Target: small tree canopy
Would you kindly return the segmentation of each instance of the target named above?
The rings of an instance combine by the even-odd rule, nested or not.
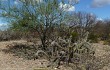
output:
[[[77,0],[18,0],[17,2],[13,3],[15,0],[9,0],[5,2],[7,3],[5,5],[3,1],[0,1],[0,8],[2,11],[2,17],[4,17],[10,20],[8,21],[11,21],[12,25],[11,23],[11,28],[17,30],[29,30],[27,31],[33,30],[37,32],[38,32],[40,38],[42,42],[43,46],[45,46],[45,42],[47,38],[50,34],[47,34],[50,32],[51,34],[50,30],[52,30],[52,27],[57,25],[63,22],[66,17],[65,16],[69,13],[64,9],[68,10],[68,8],[73,6],[73,5],[77,3]],[[62,3],[61,5],[59,4]]]

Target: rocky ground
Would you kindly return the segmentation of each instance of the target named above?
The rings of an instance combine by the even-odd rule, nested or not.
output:
[[[22,43],[27,41],[21,40],[18,41],[12,41],[0,42],[0,70],[50,70],[52,69],[47,69],[46,66],[48,65],[48,61],[47,61],[43,59],[39,59],[33,60],[34,59],[28,60],[21,58],[20,58],[16,56],[13,55],[15,54],[10,53],[6,53],[2,50],[7,49],[6,46],[9,44],[14,43],[12,42]],[[98,43],[94,44],[95,49],[96,47],[96,52],[95,56],[100,59],[97,59],[94,61],[98,64],[96,64],[97,66],[97,70],[110,70],[110,46],[107,45],[97,44]],[[60,70],[71,70],[68,68],[65,69],[63,66]],[[46,69],[41,69],[41,68],[45,68]]]

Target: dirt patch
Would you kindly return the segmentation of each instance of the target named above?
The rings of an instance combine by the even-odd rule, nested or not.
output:
[[[19,41],[14,41],[0,42],[0,70],[32,70],[42,67],[46,67],[46,66],[48,63],[48,61],[41,59],[43,60],[32,60],[34,59],[30,60],[27,60],[23,58],[19,58],[18,56],[13,56],[16,54],[8,53],[3,52],[7,49],[6,47],[7,45],[13,43],[14,42],[21,43],[25,43],[26,41],[21,40]],[[40,63],[44,62],[43,63],[43,64]],[[16,49],[18,48],[17,46]],[[17,50],[16,52],[18,52]]]
[[[49,62],[47,60],[43,59],[38,59],[34,60],[32,59],[33,56],[31,55],[34,54],[36,50],[34,49],[33,51],[34,46],[33,48],[31,44],[31,48],[30,46],[26,46],[23,44],[12,47],[10,49],[6,47],[8,45],[14,42],[21,43],[26,43],[26,41],[22,40],[18,40],[20,41],[12,41],[0,42],[0,70],[35,70],[42,69],[47,70],[45,69],[50,70],[54,70],[52,69],[48,69],[47,66]],[[110,59],[109,61],[110,57],[110,49],[109,51],[110,46],[99,44],[94,44],[94,46],[96,50],[96,55],[95,53],[96,59],[95,58],[94,63],[92,63],[94,68],[94,70],[109,70],[110,68]],[[64,66],[60,66],[60,69],[58,70],[71,70],[71,68]],[[15,50],[17,51],[12,51]],[[29,52],[28,54],[26,53]],[[32,56],[32,57],[28,57],[31,56]],[[29,58],[31,59],[28,59]]]

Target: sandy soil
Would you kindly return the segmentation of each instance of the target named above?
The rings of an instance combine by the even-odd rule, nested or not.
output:
[[[32,70],[37,69],[43,67],[47,67],[45,66],[49,63],[45,60],[25,60],[21,58],[19,58],[15,56],[12,55],[14,54],[9,53],[7,54],[2,51],[4,49],[6,49],[6,45],[7,45],[13,42],[22,42],[22,43],[27,41],[20,40],[18,41],[12,41],[0,42],[0,70]],[[96,52],[95,56],[99,57],[104,57],[105,61],[106,59],[110,59],[108,58],[109,56],[110,58],[109,53],[110,55],[110,46],[99,44],[94,44],[95,49],[96,47]],[[107,63],[106,65],[102,67],[103,68],[99,70],[110,70],[110,63]],[[108,55],[108,56],[107,58],[105,57],[104,56],[104,55]],[[42,63],[43,61],[43,65]],[[66,70],[68,70],[67,68]]]
[[[33,70],[41,67],[45,67],[46,64],[44,63],[46,62],[47,64],[46,60],[24,60],[24,59],[13,56],[13,54],[9,54],[11,53],[7,54],[2,51],[2,49],[6,49],[6,45],[7,45],[13,42],[26,42],[22,40],[20,41],[10,41],[4,42],[0,42],[0,70]],[[44,64],[42,66],[41,63],[42,61]]]
[[[92,45],[95,47],[96,50],[95,53],[96,58],[100,58],[99,63],[99,67],[101,63],[102,65],[101,69],[98,70],[110,70],[110,46],[96,43]],[[97,63],[98,63],[98,62],[97,61]]]

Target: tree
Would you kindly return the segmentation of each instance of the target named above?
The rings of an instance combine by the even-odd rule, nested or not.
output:
[[[17,29],[24,30],[33,31],[37,32],[39,36],[43,46],[43,49],[46,49],[46,44],[45,44],[47,39],[49,35],[51,35],[53,31],[51,31],[55,28],[52,28],[58,24],[62,23],[62,20],[63,22],[67,13],[66,9],[67,9],[73,5],[77,3],[77,0],[73,0],[68,0],[68,2],[63,1],[65,0],[19,0],[18,3],[14,4],[12,4],[12,1],[14,0],[8,0],[5,5],[4,2],[0,1],[0,6],[1,4],[0,8],[2,11],[2,17],[4,17],[10,20],[12,24],[11,28],[13,29]],[[64,4],[65,5],[67,6],[65,8]],[[70,2],[70,1],[71,1],[71,5]],[[61,6],[60,4],[61,2]],[[66,2],[67,4],[65,4]]]
[[[96,24],[96,16],[94,14],[83,12],[77,12],[79,13],[74,13],[70,14],[73,16],[70,16],[68,20],[67,25],[69,25],[68,29],[70,29],[68,31],[71,35],[71,31],[74,37],[74,33],[76,36],[78,33],[78,39],[76,40],[79,40],[83,38],[84,38],[85,33],[88,32],[92,32],[92,27],[93,29],[95,22]]]
[[[109,26],[110,28],[110,23],[109,19],[104,20],[102,21],[103,20],[97,21],[92,30],[93,30],[93,33],[97,35],[101,40],[108,40],[109,38],[110,30]],[[98,27],[98,28],[97,29],[97,27]]]

